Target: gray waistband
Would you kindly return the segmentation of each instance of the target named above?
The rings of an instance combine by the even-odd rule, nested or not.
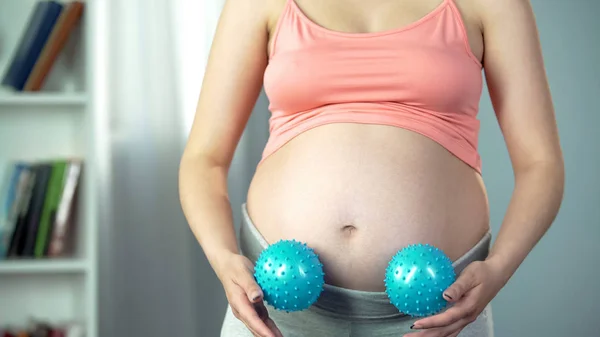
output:
[[[328,315],[348,319],[375,319],[396,318],[405,316],[394,306],[390,302],[385,292],[372,292],[341,288],[326,283],[318,300],[309,310],[317,310]],[[242,206],[242,221],[240,229],[239,240],[241,252],[255,264],[262,250],[266,248],[269,244],[255,226],[248,214],[245,202]],[[457,275],[470,263],[474,261],[483,261],[488,255],[491,242],[491,234],[489,231],[480,241],[463,256],[452,263]]]

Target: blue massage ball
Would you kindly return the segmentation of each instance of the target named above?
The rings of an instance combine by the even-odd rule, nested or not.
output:
[[[396,253],[389,263],[385,275],[385,282],[386,292],[391,303],[401,312],[414,317],[421,317],[428,316],[438,313],[447,306],[447,302],[443,297],[443,292],[456,280],[456,275],[450,259],[438,248],[428,244],[415,244],[406,247]]]
[[[322,291],[324,283],[324,277],[323,266],[314,250],[305,244],[295,240],[280,240],[263,250],[259,256],[255,265],[254,276],[263,291],[265,301],[276,309],[288,312],[299,311],[306,309],[316,302]]]

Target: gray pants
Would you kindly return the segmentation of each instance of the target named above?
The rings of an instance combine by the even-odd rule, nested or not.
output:
[[[316,303],[307,310],[288,313],[276,310],[271,306],[265,303],[271,317],[282,333],[286,337],[382,337],[401,336],[414,331],[409,328],[418,318],[414,318],[401,313],[390,302],[385,292],[370,292],[347,289],[325,284],[322,292]],[[254,225],[247,212],[245,203],[242,207],[243,219],[240,230],[239,241],[241,252],[252,261],[256,261],[261,251],[269,245]],[[478,318],[460,333],[458,337],[493,337],[493,324],[491,307],[489,304]],[[453,263],[457,276],[471,262],[486,259],[491,241],[491,233],[487,233],[472,249]],[[236,318],[228,307],[222,326],[221,337],[248,337],[252,336],[243,323]]]

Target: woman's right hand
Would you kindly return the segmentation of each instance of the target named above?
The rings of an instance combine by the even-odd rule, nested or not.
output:
[[[244,323],[249,330],[257,337],[284,337],[273,321],[268,315],[268,312],[264,304],[263,299],[264,294],[254,278],[253,273],[254,265],[249,259],[242,255],[233,253],[224,259],[217,273],[220,280],[224,288],[229,304],[235,317]]]

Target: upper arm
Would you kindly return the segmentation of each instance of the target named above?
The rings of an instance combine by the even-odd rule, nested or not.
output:
[[[267,47],[268,35],[268,15],[263,1],[253,0],[226,0],[225,4],[218,23],[207,63],[194,119],[186,147],[184,156],[192,156],[203,155],[209,157],[212,162],[225,167],[229,166],[237,145],[261,90],[264,70],[268,61]]]
[[[483,61],[490,96],[500,127],[505,139],[511,160],[515,169],[526,167],[538,162],[557,162],[562,160],[553,106],[542,55],[538,32],[533,12],[529,0],[507,0],[501,1],[485,0],[480,2],[482,6],[482,18],[485,49]]]

